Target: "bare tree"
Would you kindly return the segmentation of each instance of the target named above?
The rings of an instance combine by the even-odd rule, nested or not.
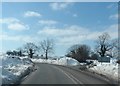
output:
[[[91,52],[91,54],[90,59],[95,60],[97,60],[99,56],[98,53]]]
[[[26,43],[24,46],[25,52],[29,54],[28,55],[30,56],[31,59],[33,57],[33,53],[34,55],[38,49],[38,47],[33,43]]]
[[[7,51],[6,54],[9,55],[19,56],[19,51],[15,50],[11,51]]]
[[[77,44],[72,46],[68,49],[66,56],[69,57],[71,57],[76,59],[78,55],[77,52],[77,51],[80,46],[81,45]]]
[[[48,54],[53,53],[54,45],[54,43],[52,39],[45,39],[47,40],[42,40],[44,41],[40,42],[40,48],[45,55],[45,58],[48,59]]]
[[[81,45],[77,44],[79,45],[74,45],[69,48],[66,56],[71,57],[79,61],[79,62],[83,62],[87,60],[86,59],[89,57],[90,51],[90,47],[84,44],[85,45]]]
[[[120,40],[119,39],[116,39],[112,40],[113,49],[111,51],[111,56],[114,57],[118,58],[119,56],[120,50],[119,52],[120,48],[119,43]]]
[[[18,54],[18,56],[24,56],[24,53],[23,55],[24,51],[23,48],[17,48]]]
[[[108,52],[113,48],[113,44],[112,46],[110,39],[110,35],[107,33],[103,33],[102,35],[98,36],[98,38],[96,42],[97,43],[96,48],[97,54],[98,52],[100,56],[103,57],[108,53],[106,52]]]
[[[13,52],[10,50],[5,53],[8,55],[13,55]]]

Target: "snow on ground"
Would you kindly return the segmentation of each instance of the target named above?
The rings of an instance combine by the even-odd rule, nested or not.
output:
[[[94,61],[94,64],[96,64],[96,66],[93,66],[93,67],[89,68],[90,71],[93,71],[99,74],[101,74],[107,76],[108,78],[111,78],[117,81],[118,80],[118,76],[120,76],[120,74],[118,73],[118,69],[119,69],[118,64],[117,64],[115,59],[111,59],[110,63],[105,63],[104,61],[103,63],[97,61]],[[119,74],[119,75],[118,74]]]
[[[49,59],[45,60],[47,59],[30,59],[34,62],[41,63],[47,63],[61,65],[67,65],[72,66],[79,65],[79,62],[76,60],[72,58],[64,57],[63,58],[59,58],[55,60]]]
[[[113,79],[117,80],[118,78],[118,64],[115,62],[118,60],[114,59],[111,59],[110,63],[101,63],[96,60],[93,61],[93,65],[94,64],[97,66],[92,66],[89,68],[88,69],[88,70],[93,71],[97,73],[101,74]],[[55,59],[57,60],[47,59],[49,60],[43,59],[32,59],[33,62],[43,63],[47,63],[61,65],[78,66],[76,65],[87,65],[84,63],[80,63],[76,60],[72,58],[64,57],[63,58]]]
[[[62,58],[58,60],[58,64],[61,65],[65,65],[74,66],[79,65],[79,62],[76,60],[72,58],[64,57],[66,58]]]
[[[2,70],[2,74],[0,76],[2,79],[2,84],[9,84],[18,82],[23,76],[24,76],[32,69],[33,65],[32,61],[30,60],[26,57],[11,56],[9,56],[5,54],[1,55],[0,56],[0,62],[2,62],[2,64],[0,64],[0,70]]]

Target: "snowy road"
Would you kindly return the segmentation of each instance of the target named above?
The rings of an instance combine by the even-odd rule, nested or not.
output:
[[[29,75],[21,84],[83,84],[80,86],[85,86],[85,84],[105,84],[101,86],[110,86],[106,80],[104,80],[104,78],[91,74],[86,73],[70,69],[71,68],[65,68],[67,67],[53,65],[47,64],[36,64],[37,70]]]

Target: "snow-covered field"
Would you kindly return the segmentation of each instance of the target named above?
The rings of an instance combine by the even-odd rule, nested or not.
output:
[[[1,55],[0,56],[0,63],[1,61],[0,66],[0,70],[2,70],[2,72],[0,76],[2,80],[2,83],[0,84],[9,84],[16,83],[24,76],[29,72],[32,70],[33,66],[33,64],[31,60],[30,60],[26,57],[11,56],[5,55],[7,54],[3,54]]]

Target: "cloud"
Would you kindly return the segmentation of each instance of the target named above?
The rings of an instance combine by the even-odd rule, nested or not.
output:
[[[107,7],[107,9],[118,9],[118,3],[111,3],[113,4],[109,4]]]
[[[113,14],[115,15],[110,15],[109,18],[114,20],[118,19],[118,14]]]
[[[93,41],[97,39],[98,36],[105,32],[108,32],[110,35],[112,39],[116,38],[119,36],[117,35],[118,31],[117,24],[113,24],[115,25],[112,25],[108,27],[103,31],[91,31],[89,27],[89,29],[84,27],[81,27],[76,25],[72,25],[64,28],[48,27],[44,27],[42,30],[38,31],[38,34],[43,37],[51,37],[56,39],[57,40],[57,44],[62,45],[71,45],[84,42],[85,41],[90,40],[92,41],[93,39]]]
[[[19,30],[20,31],[25,30],[29,30],[29,26],[27,25],[22,24],[18,23],[12,23],[14,24],[9,24],[8,27],[8,29],[15,30]]]
[[[113,8],[114,6],[114,4],[110,4],[106,7],[109,9]]]
[[[66,8],[70,6],[71,5],[73,4],[69,2],[62,2],[56,3],[58,2],[54,3],[50,3],[50,7],[54,10],[61,10]]]
[[[20,22],[18,19],[10,17],[11,18],[6,18],[0,19],[0,23],[5,24],[12,24],[10,23]]]
[[[22,42],[26,43],[27,42],[37,42],[39,38],[38,37],[34,37],[34,39],[32,36],[26,35],[14,35],[14,36],[6,34],[1,34],[0,36],[0,40],[5,41],[11,41]]]
[[[19,31],[28,30],[29,28],[29,26],[23,23],[19,20],[15,18],[2,18],[4,19],[0,19],[0,23],[3,24],[7,25],[7,28],[11,30],[15,30]]]
[[[77,43],[83,40],[86,35],[84,32],[88,33],[86,32],[89,32],[87,30],[82,28],[83,27],[79,27],[75,25],[72,26],[64,28],[49,27],[45,27],[37,33],[40,35],[40,36],[49,38],[50,37],[55,38],[57,40],[57,44],[60,45],[70,45],[76,43]]]
[[[38,31],[38,33],[40,36],[49,38],[50,37],[55,38],[57,40],[57,44],[62,45],[69,45],[80,42],[83,40],[84,40],[85,37],[88,32],[89,34],[89,31],[85,28],[75,25],[73,25],[68,27],[62,28],[57,28],[52,26],[51,28],[51,26],[49,27],[47,26],[42,29],[43,30]]]
[[[46,34],[46,35],[51,35],[51,36],[61,36],[62,37],[68,36],[69,37],[69,36],[78,35],[79,34],[79,32],[81,33],[81,35],[84,35],[84,32],[86,32],[87,34],[88,30],[84,29],[85,28],[79,27],[80,26],[73,25],[65,28],[56,28],[56,27],[49,27],[49,26],[44,27],[43,29],[38,32],[38,34]],[[81,31],[81,32],[80,32]]]
[[[42,25],[54,25],[58,23],[57,21],[51,20],[41,20],[38,22]]]
[[[78,15],[77,14],[73,14],[73,17],[78,17]]]
[[[0,40],[5,41],[3,40],[10,41],[14,41],[26,43],[27,42],[38,42],[43,39],[48,38],[52,38],[56,40],[56,45],[67,45],[67,46],[80,43],[83,43],[88,40],[89,42],[89,40],[92,41],[96,40],[98,36],[105,32],[107,32],[109,35],[110,33],[111,39],[118,38],[118,24],[114,24],[109,26],[104,30],[102,31],[91,31],[90,28],[87,28],[76,25],[67,26],[63,28],[57,28],[53,26],[46,26],[42,29],[40,29],[34,37],[31,35],[9,35],[6,33],[0,35]],[[39,38],[40,37],[42,38]]]
[[[103,32],[108,32],[112,39],[118,38],[118,24],[114,24],[112,25],[111,25],[107,28],[109,29],[107,29]]]
[[[24,13],[24,17],[40,17],[43,16],[39,13],[32,11],[28,11]]]

